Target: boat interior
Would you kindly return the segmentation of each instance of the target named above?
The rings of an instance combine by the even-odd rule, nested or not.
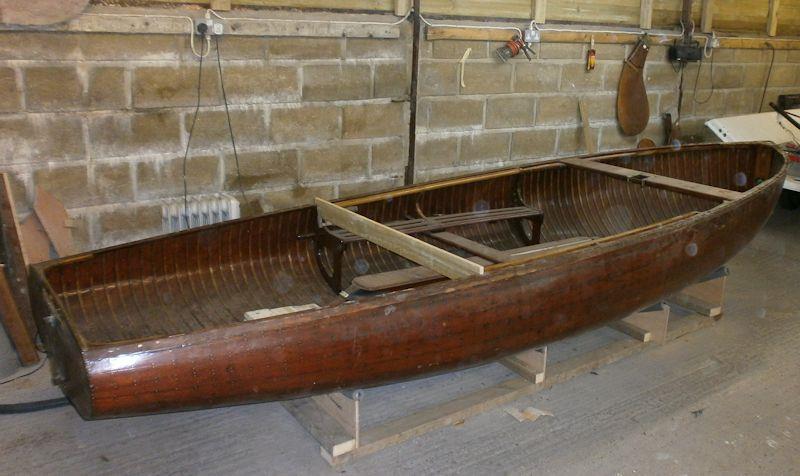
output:
[[[725,202],[741,198],[746,191],[779,172],[783,162],[773,148],[760,144],[738,144],[659,149],[577,159],[567,159],[415,186],[330,204],[323,201],[330,215],[310,206],[198,228],[46,263],[39,268],[39,274],[60,315],[68,322],[84,346],[103,345],[113,342],[130,342],[193,332],[340,304],[451,278],[491,272],[494,267],[566,252],[603,240],[609,240],[712,209]],[[391,246],[421,249],[441,262],[453,261],[455,272],[422,265]],[[371,229],[393,242],[392,246],[369,236]]]

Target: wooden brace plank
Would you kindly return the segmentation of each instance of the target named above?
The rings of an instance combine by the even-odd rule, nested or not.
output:
[[[653,11],[653,6],[654,0],[641,0],[640,5],[641,8],[640,13],[640,28],[645,29],[652,29]]]
[[[534,4],[533,7],[532,16],[535,22],[539,24],[542,24],[546,23],[546,14],[547,0],[533,0]]]
[[[588,170],[626,179],[641,178],[644,184],[652,186],[690,194],[706,198],[733,201],[741,198],[744,194],[739,192],[673,178],[620,167],[601,162],[581,159],[562,159],[561,162],[569,166]]]
[[[713,18],[714,0],[703,0],[702,6],[701,19],[701,31],[704,33],[711,33],[713,30]]]
[[[320,198],[315,198],[318,212],[323,219],[333,224],[427,268],[431,269],[451,279],[455,279],[484,274],[484,266],[453,254],[411,236],[405,234]]]
[[[507,41],[515,34],[508,30],[491,30],[477,26],[473,28],[429,27],[426,34],[427,40],[456,40]],[[619,33],[564,32],[555,31],[541,31],[542,42],[577,43],[588,43],[593,35],[597,44],[637,44],[638,35]],[[753,36],[743,37],[728,36],[724,37],[717,37],[720,43],[719,48],[736,49],[768,49],[767,42],[777,50],[787,50],[800,49],[800,39],[761,37]],[[654,45],[668,45],[673,43],[676,36],[650,31],[650,42]],[[703,44],[708,38],[704,36],[695,37]]]
[[[780,0],[770,0],[769,7],[768,19],[767,28],[767,32],[768,36],[773,37],[777,35],[778,19],[778,11],[780,7]]]

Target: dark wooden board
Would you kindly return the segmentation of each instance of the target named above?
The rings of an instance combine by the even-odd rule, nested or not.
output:
[[[7,174],[1,174],[0,187],[0,242],[0,261],[3,265],[2,302],[2,321],[23,365],[28,365],[38,362],[39,358],[34,344],[35,326],[33,321],[27,282],[27,268],[18,231],[13,199]]]

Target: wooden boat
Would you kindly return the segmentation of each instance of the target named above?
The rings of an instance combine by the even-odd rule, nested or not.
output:
[[[316,205],[218,224],[48,262],[31,269],[31,294],[38,327],[50,355],[54,378],[84,418],[101,418],[293,398],[345,388],[359,388],[478,365],[618,319],[675,292],[721,266],[750,241],[766,221],[778,199],[786,171],[785,157],[769,144],[750,143],[662,148],[560,160],[408,187],[331,204],[320,199]]]

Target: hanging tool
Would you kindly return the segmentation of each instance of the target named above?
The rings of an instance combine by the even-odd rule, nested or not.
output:
[[[523,42],[519,35],[515,35],[512,39],[506,42],[506,44],[496,50],[496,55],[504,64],[510,59],[517,56],[522,51],[530,62],[535,54],[534,51],[530,48],[530,44]]]
[[[593,34],[590,41],[590,47],[587,53],[587,63],[586,67],[587,71],[593,71],[596,67],[596,60],[595,39]]]
[[[630,136],[637,135],[645,129],[648,123],[650,114],[648,98],[643,76],[644,67],[649,50],[648,41],[648,36],[644,35],[638,42],[630,56],[625,60],[620,78],[617,102],[617,116],[619,124],[624,134]]]

